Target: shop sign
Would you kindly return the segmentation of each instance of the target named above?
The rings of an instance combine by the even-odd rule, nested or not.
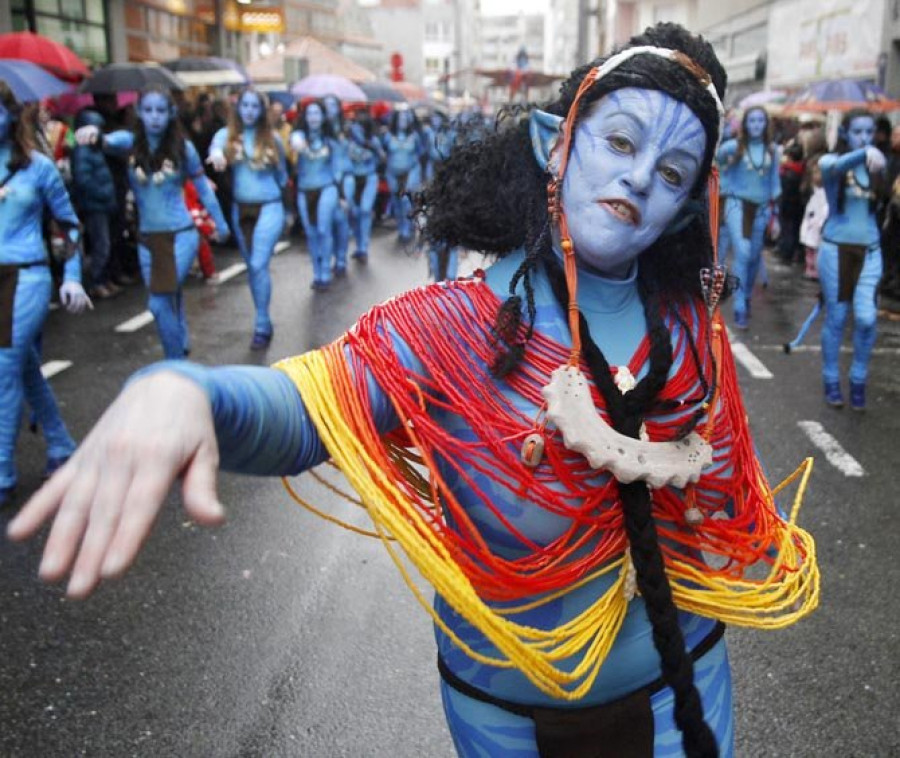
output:
[[[767,86],[774,87],[799,84],[827,78],[875,78],[877,71],[877,60],[882,47],[882,29],[885,12],[885,0],[796,0],[773,6],[770,11],[768,49]]]
[[[245,32],[274,33],[283,33],[285,29],[285,19],[283,9],[274,7],[252,7],[239,10],[241,30]]]

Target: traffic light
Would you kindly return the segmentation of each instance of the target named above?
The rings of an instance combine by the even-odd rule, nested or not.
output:
[[[396,52],[390,56],[391,73],[390,76],[391,81],[399,82],[404,80],[403,61],[403,57],[400,53]]]

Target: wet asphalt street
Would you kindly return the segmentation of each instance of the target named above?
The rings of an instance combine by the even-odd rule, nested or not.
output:
[[[173,495],[135,569],[85,602],[67,601],[60,588],[42,585],[35,579],[41,540],[22,546],[0,540],[0,757],[263,756],[449,758],[454,754],[440,708],[430,624],[379,543],[346,532],[299,509],[277,481],[222,475],[219,494],[229,513],[228,525],[212,532],[190,524]],[[900,563],[897,559],[900,414],[900,322],[882,318],[869,389],[869,412],[826,409],[821,398],[817,325],[802,351],[784,356],[780,344],[792,338],[812,304],[817,289],[796,271],[772,265],[769,288],[757,293],[751,331],[737,336],[749,350],[738,369],[759,451],[776,482],[812,454],[817,465],[799,521],[816,535],[822,574],[820,610],[796,627],[774,632],[732,629],[727,633],[734,670],[737,756],[900,756]],[[273,259],[275,339],[266,355],[248,351],[253,312],[244,274],[214,288],[193,280],[187,290],[187,305],[195,360],[205,363],[266,363],[322,344],[338,336],[368,306],[426,280],[426,262],[394,248],[392,233],[377,231],[369,266],[356,266],[326,294],[309,290],[310,262],[299,244]],[[133,370],[162,357],[153,324],[127,334],[113,329],[145,309],[143,289],[133,288],[81,318],[51,312],[45,339],[45,361],[73,361],[51,380],[70,430],[81,439]],[[44,464],[41,440],[23,428],[18,450],[20,500],[36,486]],[[358,511],[305,476],[295,482],[300,491],[337,514],[363,524]],[[227,251],[216,258],[222,272],[239,259]],[[465,271],[481,263],[470,257]]]

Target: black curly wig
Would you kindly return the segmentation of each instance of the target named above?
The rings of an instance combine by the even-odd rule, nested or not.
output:
[[[524,354],[533,326],[535,311],[531,278],[542,265],[564,313],[569,305],[565,278],[552,245],[552,223],[548,208],[548,183],[552,177],[534,160],[525,108],[508,111],[491,133],[462,131],[449,160],[437,166],[434,179],[419,196],[419,210],[426,217],[425,235],[431,242],[457,245],[501,256],[524,247],[526,256],[510,282],[510,295],[496,316],[497,357],[492,370],[499,379],[516,369]],[[625,396],[614,383],[606,357],[592,338],[586,319],[579,314],[583,353],[593,380],[605,400],[611,423],[619,433],[638,438],[643,417],[656,405],[673,363],[671,338],[662,310],[675,301],[701,296],[699,269],[710,266],[714,257],[707,213],[696,213],[684,228],[659,238],[639,256],[638,281],[650,343],[649,369],[635,388]],[[662,676],[675,694],[674,718],[682,733],[685,753],[692,758],[719,755],[715,737],[704,720],[702,704],[693,682],[693,665],[679,625],[652,512],[652,500],[646,484],[640,481],[618,486],[639,589],[653,629],[654,644],[660,656]],[[687,104],[702,123],[706,136],[705,153],[690,200],[705,201],[706,185],[719,137],[719,117],[716,103],[694,73],[679,63],[654,55],[636,55],[606,74],[578,101],[577,121],[605,94],[625,86],[659,90]],[[660,24],[631,39],[626,47],[653,46],[682,52],[707,73],[721,99],[725,93],[726,75],[711,46],[676,24]],[[566,119],[583,80],[602,60],[577,69],[561,87],[559,98],[542,109]],[[703,376],[694,339],[682,321],[706,397],[710,396],[712,381]],[[525,290],[529,323],[523,340],[521,326],[523,302],[516,289],[521,280]],[[695,425],[703,411],[694,414]],[[677,309],[669,310],[677,320]]]

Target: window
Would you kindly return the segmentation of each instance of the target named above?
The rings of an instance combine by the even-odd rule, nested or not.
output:
[[[760,25],[744,30],[735,34],[733,38],[733,56],[736,57],[759,53],[765,50],[767,45],[767,24],[760,24]]]
[[[90,63],[102,64],[109,61],[105,6],[104,0],[12,0],[11,6],[14,31],[32,31],[46,36],[69,47],[80,57]]]

